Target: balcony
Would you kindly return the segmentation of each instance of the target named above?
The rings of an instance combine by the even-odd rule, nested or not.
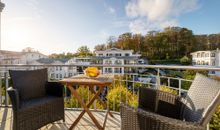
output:
[[[138,87],[149,87],[157,89],[161,86],[165,86],[170,89],[174,90],[178,95],[184,95],[187,91],[186,86],[190,86],[192,80],[181,78],[171,73],[183,73],[184,70],[191,70],[214,71],[220,71],[220,68],[195,67],[191,66],[171,66],[149,65],[101,65],[90,65],[95,66],[101,69],[105,67],[111,67],[115,68],[119,67],[132,68],[136,69],[139,68],[144,68],[153,69],[157,72],[139,73],[124,73],[123,75],[119,75],[115,74],[113,85],[103,93],[100,96],[107,105],[107,106],[111,111],[115,117],[108,116],[106,126],[106,130],[116,130],[120,129],[120,110],[119,103],[122,102],[128,103],[132,100],[133,102],[129,105],[137,106],[137,103],[139,91]],[[0,89],[0,102],[2,107],[0,107],[0,120],[1,124],[0,126],[0,130],[8,130],[12,129],[12,118],[13,120],[12,110],[8,95],[5,91],[5,89],[9,88],[11,83],[10,78],[8,72],[9,69],[18,70],[26,70],[43,68],[64,67],[74,67],[79,65],[51,65],[47,66],[41,65],[0,65],[0,72],[1,76],[0,85],[2,89]],[[44,126],[41,130],[47,129],[52,130],[59,130],[68,129],[75,120],[82,110],[81,106],[76,102],[72,98],[70,93],[66,88],[64,92],[65,110],[65,122],[60,121]],[[106,109],[96,102],[91,107],[93,113],[100,123],[104,121]],[[92,121],[86,113],[85,115],[76,127],[75,129],[97,129]],[[111,90],[118,87],[121,87],[119,94],[112,94],[113,96],[108,97],[108,93],[112,92]],[[85,91],[86,94],[81,96],[85,96],[88,101],[91,94],[87,91]],[[88,65],[80,65],[86,67]],[[165,72],[165,70],[167,74],[161,74]],[[125,96],[119,96],[123,94]]]
[[[41,128],[40,130],[67,130],[75,120],[81,112],[81,109],[72,109],[66,108],[65,111],[65,118],[66,120],[64,124],[61,120],[52,124],[48,124],[48,125]],[[6,108],[1,108],[0,113],[0,119],[1,121],[0,130],[12,130],[12,117],[13,119],[12,109],[9,107],[4,107]],[[96,127],[91,120],[88,115],[85,115],[80,121],[74,130],[93,130],[97,129]],[[117,112],[113,113],[114,117],[115,118],[109,117],[107,122],[106,125],[106,130],[120,130],[120,114]],[[92,113],[96,116],[98,121],[102,123],[105,117],[105,111],[97,110],[93,110]]]

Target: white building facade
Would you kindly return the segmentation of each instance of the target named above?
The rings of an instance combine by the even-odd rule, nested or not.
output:
[[[48,58],[49,57],[39,52],[18,52],[12,51],[0,50],[0,64],[10,64],[8,65],[13,64],[28,64],[38,59],[44,58]]]
[[[133,54],[133,50],[123,50],[115,48],[111,48],[103,51],[95,51],[95,57],[93,57],[93,60],[95,64],[102,64],[106,66],[107,65],[133,65],[138,63],[138,60],[140,56],[139,54]],[[131,68],[119,67],[103,67],[102,73],[107,73],[122,74],[127,73],[131,71]]]
[[[70,59],[64,64],[69,65],[74,65],[66,68],[67,69],[66,72],[66,76],[70,77],[75,75],[78,74],[83,73],[83,70],[86,68],[84,67],[91,64],[91,58],[87,57],[75,57]]]
[[[207,51],[198,51],[191,53],[192,57],[192,64],[195,66],[205,66],[220,67],[220,52],[218,48],[217,50]],[[220,76],[220,72],[218,71],[213,71],[209,73],[211,74],[215,74],[219,76]]]

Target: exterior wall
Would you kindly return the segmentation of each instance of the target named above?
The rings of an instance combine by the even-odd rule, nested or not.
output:
[[[209,51],[199,51],[191,53],[192,57],[192,59],[193,65],[206,66],[212,66],[219,67],[220,65],[220,52],[217,48],[217,50]],[[220,72],[216,71],[210,71],[209,74],[211,75],[215,75],[220,76]]]
[[[38,52],[21,52],[5,51],[1,51],[4,52],[0,54],[0,64],[28,64],[34,61],[35,60],[43,58],[48,58],[47,56],[42,54]]]
[[[81,66],[79,65],[90,65],[91,63],[91,58],[88,57],[84,58],[80,58],[77,57],[73,58],[69,60],[64,64],[69,65],[77,65],[79,66],[71,67],[67,67],[66,70],[66,75],[67,77],[71,77],[72,76],[80,73],[84,68]]]
[[[41,59],[44,58],[48,58],[48,56],[42,54],[37,52],[25,52],[24,57],[23,57],[25,61],[26,59],[26,64],[28,64],[34,61],[35,60]]]
[[[133,52],[132,50],[122,50],[115,48],[110,48],[112,49],[108,49],[104,51],[97,51],[95,52],[97,57],[105,57],[120,56],[131,56]]]
[[[217,64],[216,55],[217,55],[216,51],[197,51],[199,52],[195,52],[190,55],[192,55],[192,59],[193,65],[201,65],[216,66]]]
[[[104,65],[120,65],[133,64],[137,64],[138,62],[138,57],[139,59],[140,55],[135,55],[133,54],[133,50],[122,50],[114,48],[113,48],[102,51],[96,51],[96,57],[99,58],[99,57],[103,58],[101,63]],[[125,68],[123,67],[103,67],[102,73],[107,73],[124,74],[125,72]]]

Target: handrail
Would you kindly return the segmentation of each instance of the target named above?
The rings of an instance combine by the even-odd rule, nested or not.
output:
[[[220,71],[220,67],[201,66],[185,66],[177,65],[179,66],[175,65],[141,65],[137,64],[127,65],[111,65],[95,64],[86,65],[84,64],[79,64],[63,65],[58,64],[48,65],[34,65],[18,64],[13,65],[7,64],[3,64],[1,65],[0,66],[1,67],[54,67],[58,66],[67,67],[72,67],[79,66],[86,67],[90,66],[99,67],[119,67],[136,68],[147,68],[164,69],[169,69],[186,70],[205,70],[216,71]]]

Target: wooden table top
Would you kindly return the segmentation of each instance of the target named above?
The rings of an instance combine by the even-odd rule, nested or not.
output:
[[[65,85],[95,85],[104,86],[112,84],[114,77],[113,75],[107,74],[102,74],[97,77],[89,77],[83,74],[79,75],[77,75],[69,78],[65,78],[59,81],[60,82]]]

